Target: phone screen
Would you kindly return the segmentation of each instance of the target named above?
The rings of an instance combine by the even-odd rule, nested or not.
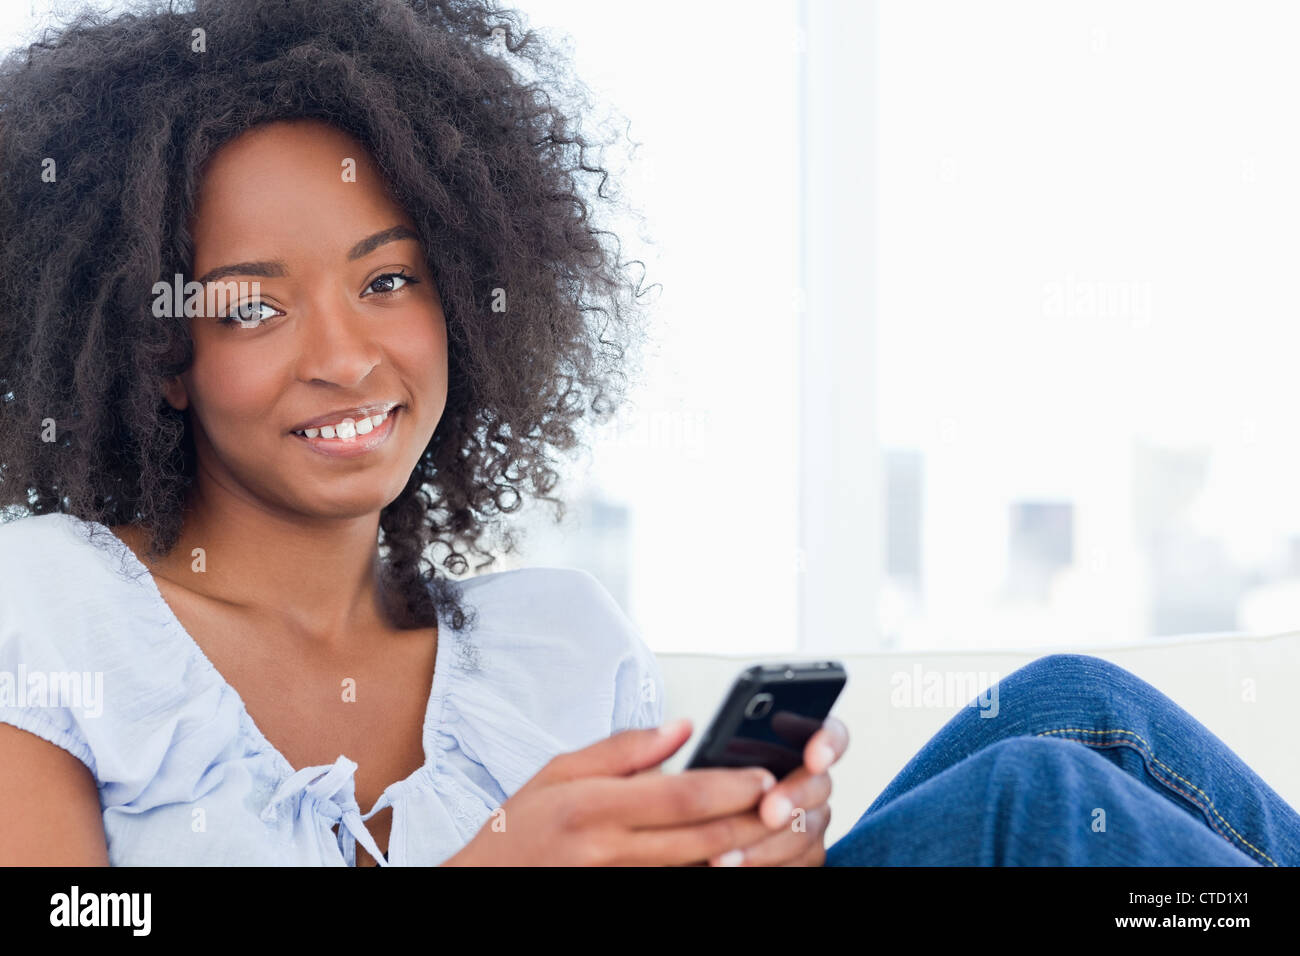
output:
[[[780,779],[803,764],[803,753],[806,743],[822,725],[845,682],[843,669],[832,665],[769,665],[750,669],[737,681],[687,768],[763,766]]]

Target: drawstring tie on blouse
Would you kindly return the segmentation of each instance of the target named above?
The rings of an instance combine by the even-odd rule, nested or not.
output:
[[[273,820],[277,806],[301,792],[315,804],[332,823],[341,822],[354,846],[343,848],[354,852],[357,841],[363,846],[379,866],[389,866],[388,862],[365,824],[353,791],[356,763],[341,754],[333,764],[310,767],[297,771],[278,787],[260,816],[265,821]]]

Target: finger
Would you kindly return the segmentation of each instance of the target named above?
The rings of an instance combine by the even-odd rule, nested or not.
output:
[[[804,767],[789,775],[764,796],[759,806],[759,815],[772,830],[783,829],[799,813],[827,803],[831,794],[832,784],[828,774],[810,775]]]
[[[812,847],[822,844],[830,815],[829,807],[824,806],[810,810],[802,821],[792,820],[791,825],[783,830],[767,833],[763,838],[752,844],[739,849],[739,853],[729,860],[723,855],[709,859],[710,865],[770,866],[780,866],[805,858]]]
[[[814,774],[823,773],[843,756],[848,746],[849,738],[847,726],[836,717],[828,716],[823,725],[808,741],[804,753],[805,765]]]
[[[802,792],[801,788],[810,777],[807,768],[802,766],[788,774],[761,799],[758,810],[760,816],[772,831],[782,828],[789,819],[791,811],[797,805],[796,799]]]
[[[636,829],[629,836],[629,859],[645,865],[707,865],[707,861],[742,846],[753,845],[769,832],[755,811],[751,810],[689,826]]]
[[[660,727],[622,731],[579,750],[560,754],[547,763],[533,779],[554,783],[594,776],[624,776],[663,762],[680,748],[691,735],[691,722],[683,719]]]
[[[754,811],[766,789],[776,785],[774,775],[762,768],[708,768],[684,771],[677,774],[653,774],[637,773],[627,777],[586,781],[583,786],[582,806],[570,808],[574,823],[612,821],[627,829],[646,827],[674,827],[697,823],[745,811]]]

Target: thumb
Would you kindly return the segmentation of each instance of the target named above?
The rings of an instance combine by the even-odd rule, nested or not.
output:
[[[579,750],[561,754],[550,762],[544,772],[549,781],[558,782],[593,776],[625,776],[660,763],[676,752],[691,735],[691,721],[687,718],[681,718],[656,728],[638,729],[622,731]]]

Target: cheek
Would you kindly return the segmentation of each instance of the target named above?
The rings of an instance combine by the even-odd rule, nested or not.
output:
[[[445,391],[448,375],[446,322],[440,312],[434,315],[422,314],[396,326],[390,345],[389,353],[398,364],[403,378],[415,388],[424,388],[426,401],[435,391]]]
[[[246,433],[244,426],[264,418],[268,409],[275,406],[276,376],[266,356],[261,356],[257,362],[249,362],[247,351],[218,347],[197,351],[191,373],[193,390],[192,401],[199,408],[209,434],[218,435],[228,430]]]

